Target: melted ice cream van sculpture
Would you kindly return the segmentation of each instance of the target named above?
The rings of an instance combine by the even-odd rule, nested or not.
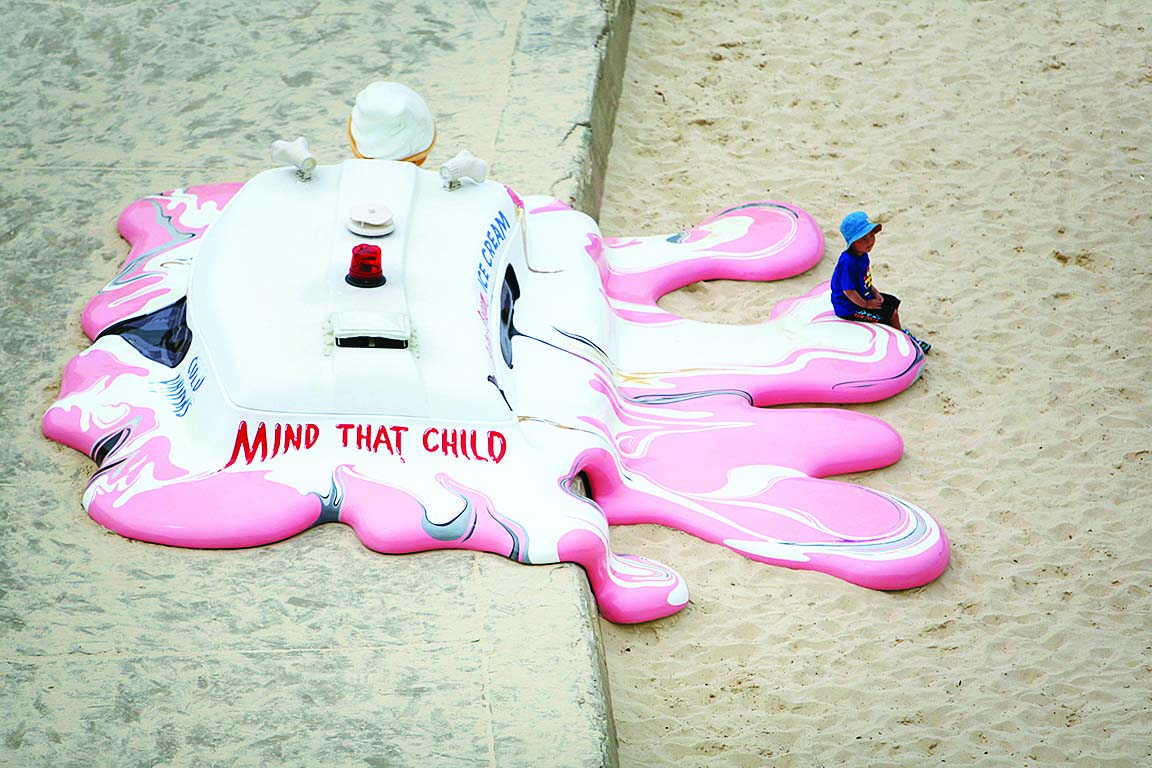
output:
[[[829,310],[826,284],[776,306],[768,322],[750,326],[711,325],[671,315],[655,305],[662,294],[701,278],[777,279],[804,272],[822,257],[823,236],[808,214],[773,201],[736,205],[673,237],[604,239],[592,219],[549,197],[521,198],[501,184],[422,169],[409,162],[357,159],[330,166],[306,161],[262,173],[246,184],[193,187],[144,198],[125,209],[118,224],[132,249],[117,277],[89,303],[81,322],[94,343],[66,367],[60,398],[43,417],[44,433],[89,455],[98,467],[82,499],[93,520],[129,538],[178,546],[220,548],[267,545],[328,521],[349,524],[368,548],[389,554],[455,547],[494,552],[524,563],[576,562],[586,570],[603,616],[615,622],[640,622],[670,615],[685,606],[689,593],[678,573],[652,560],[612,552],[610,524],[655,523],[672,526],[765,563],[818,570],[867,587],[889,590],[921,586],[945,570],[950,547],[939,525],[921,509],[887,494],[822,477],[888,465],[902,454],[900,435],[876,418],[839,409],[756,407],[788,403],[855,403],[890,397],[915,381],[923,361],[921,350],[888,327],[838,321]],[[572,491],[573,478],[583,474],[591,499]]]

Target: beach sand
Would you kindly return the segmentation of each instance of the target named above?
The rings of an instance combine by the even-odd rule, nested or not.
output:
[[[375,79],[401,79],[422,94],[437,117],[438,140],[428,164],[433,170],[465,147],[491,162],[493,176],[525,191],[590,201],[599,170],[585,163],[592,127],[612,118],[591,103],[601,59],[627,40],[602,35],[620,1],[551,0],[545,9],[521,2],[446,3],[237,3],[224,0],[63,3],[4,2],[4,61],[0,74],[0,140],[8,151],[0,176],[0,372],[0,553],[0,768],[118,768],[122,766],[319,766],[602,765],[615,757],[592,601],[583,571],[575,565],[528,568],[488,553],[435,552],[392,558],[366,550],[349,526],[325,525],[269,547],[233,550],[176,549],[124,539],[88,517],[80,503],[95,465],[83,454],[44,438],[40,417],[58,397],[67,361],[90,346],[78,322],[88,300],[116,275],[129,250],[116,231],[119,211],[144,195],[188,185],[244,181],[271,167],[269,142],[304,135],[323,165],[349,158],[346,124],[356,93]],[[205,515],[244,515],[237,498],[204,498]],[[284,263],[275,247],[247,253],[275,271]],[[380,383],[380,406],[388,406],[387,382]]]
[[[1152,238],[1151,7],[1141,3],[846,3],[823,0],[779,8],[748,0],[638,4],[600,224],[608,236],[675,232],[736,201],[775,199],[802,205],[822,225],[828,242],[823,262],[806,274],[774,285],[718,281],[689,286],[662,301],[669,310],[700,319],[735,323],[765,321],[773,303],[829,278],[842,243],[836,228],[844,214],[862,208],[887,222],[872,255],[876,284],[902,297],[904,323],[935,345],[919,382],[889,401],[852,408],[883,418],[902,432],[906,455],[893,467],[846,478],[915,502],[937,518],[952,540],[952,565],[936,583],[900,594],[868,591],[820,574],[768,567],[674,531],[648,526],[614,529],[616,549],[650,555],[680,570],[693,590],[693,602],[678,616],[642,626],[603,625],[623,766],[1026,765],[1136,766],[1152,764],[1152,523],[1152,416],[1147,242]]]

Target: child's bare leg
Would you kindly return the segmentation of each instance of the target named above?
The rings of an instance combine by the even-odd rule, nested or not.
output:
[[[893,328],[899,331],[903,331],[899,315],[899,310],[895,309],[891,317],[890,324]]]

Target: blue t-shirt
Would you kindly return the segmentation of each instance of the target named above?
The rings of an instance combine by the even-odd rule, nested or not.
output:
[[[849,317],[861,308],[848,299],[844,294],[844,290],[855,290],[865,301],[874,297],[871,274],[869,254],[856,255],[846,250],[840,256],[831,279],[831,298],[833,309],[838,316]]]

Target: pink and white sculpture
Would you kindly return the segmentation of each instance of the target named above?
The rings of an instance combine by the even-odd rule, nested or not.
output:
[[[839,321],[830,310],[827,284],[776,306],[768,322],[751,326],[712,325],[677,317],[656,307],[659,296],[693,281],[714,278],[772,280],[799,274],[820,261],[824,239],[810,216],[795,207],[771,202],[740,204],[672,237],[604,239],[591,219],[550,198],[521,198],[495,181],[466,181],[449,192],[435,172],[384,159],[315,166],[306,182],[289,167],[267,171],[245,184],[195,187],[147,197],[124,210],[118,226],[132,248],[119,274],[88,305],[81,323],[94,344],[68,363],[59,399],[43,417],[44,434],[89,455],[98,467],[82,499],[93,520],[129,538],[185,547],[250,547],[282,540],[322,523],[345,522],[373,550],[392,554],[453,547],[494,552],[524,563],[577,562],[586,570],[603,616],[614,622],[643,622],[676,613],[689,601],[685,583],[672,569],[643,557],[613,553],[609,525],[655,523],[677,528],[765,563],[822,571],[865,587],[893,590],[923,585],[946,569],[950,547],[939,525],[921,509],[890,495],[823,477],[881,467],[899,459],[903,442],[890,425],[844,409],[758,407],[794,403],[859,403],[893,396],[917,379],[924,356],[904,335],[886,327]],[[375,244],[384,284],[366,289],[348,280],[353,249]],[[348,212],[387,209],[394,227],[382,238],[352,232]],[[590,499],[571,489],[576,476],[586,477]]]

